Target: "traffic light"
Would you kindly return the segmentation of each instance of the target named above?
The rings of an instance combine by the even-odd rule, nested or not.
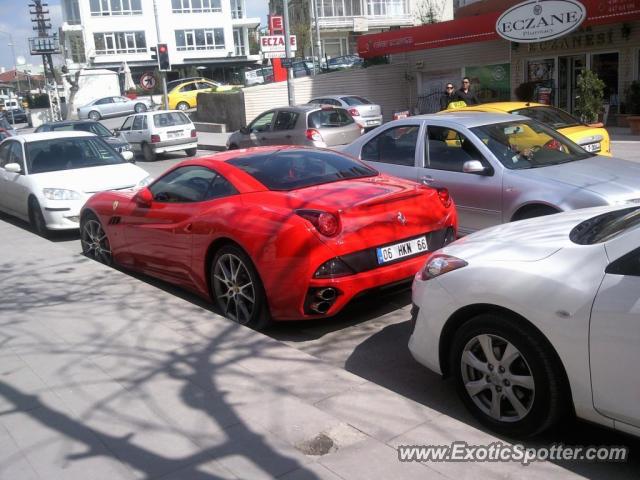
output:
[[[168,44],[162,43],[157,45],[157,54],[159,70],[162,71],[171,71],[171,66],[169,56]]]
[[[151,46],[153,47],[150,47],[150,51],[152,52],[151,57],[152,60],[157,61],[158,57],[157,56],[157,49],[155,46]]]

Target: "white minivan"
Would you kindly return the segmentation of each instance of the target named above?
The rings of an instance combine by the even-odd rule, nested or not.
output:
[[[128,116],[120,128],[115,130],[127,140],[134,150],[140,151],[146,161],[155,161],[157,154],[184,150],[188,156],[194,156],[197,151],[197,133],[195,127],[187,115],[180,111],[161,110],[144,112]]]

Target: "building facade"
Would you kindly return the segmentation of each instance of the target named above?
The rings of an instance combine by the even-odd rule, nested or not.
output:
[[[246,17],[245,0],[62,0],[63,24],[61,28],[65,53],[65,62],[71,70],[81,68],[119,68],[125,60],[132,70],[153,68],[155,64],[150,48],[158,43],[168,44],[172,67],[179,68],[197,67],[201,70],[238,66],[259,60],[259,55],[249,55],[249,37],[259,25],[260,19]],[[157,33],[154,4],[156,4],[160,39]]]
[[[311,44],[309,32],[313,30],[313,48],[316,49],[315,26],[313,8],[317,9],[321,43],[323,57],[331,58],[357,53],[357,37],[363,34],[381,32],[386,30],[419,25],[427,22],[431,19],[441,21],[453,18],[453,0],[290,0],[290,15],[292,32],[310,41],[297,42],[304,47],[304,56],[311,55]],[[281,2],[270,0],[270,12],[281,15]]]

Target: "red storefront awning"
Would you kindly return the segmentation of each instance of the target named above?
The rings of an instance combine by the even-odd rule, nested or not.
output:
[[[359,36],[357,42],[358,55],[363,58],[368,58],[390,54],[486,41],[495,40],[501,38],[496,32],[495,26],[498,18],[504,12],[494,12],[486,14],[461,18],[439,23],[395,30],[374,34]],[[640,20],[640,0],[581,0],[587,10],[587,17],[581,26],[601,25],[636,20]]]

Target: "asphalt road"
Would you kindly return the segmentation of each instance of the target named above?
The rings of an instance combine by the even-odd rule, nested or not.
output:
[[[407,289],[364,297],[354,302],[335,318],[321,321],[305,322],[289,322],[276,325],[266,333],[272,337],[414,400],[474,426],[479,427],[465,410],[457,398],[451,381],[444,381],[415,362],[410,355],[407,345],[410,334],[410,293]],[[640,441],[630,437],[572,419],[568,420],[557,429],[529,444],[539,446],[557,443],[584,445],[628,445],[631,449],[631,462],[618,464],[562,463],[565,469],[592,479],[619,478],[638,478],[640,470]],[[157,176],[168,167],[185,158],[182,152],[161,157],[155,163],[138,160],[138,164],[152,175]],[[80,241],[77,233],[56,234],[52,240],[76,253],[80,254]],[[636,161],[640,159],[636,143],[614,143],[614,154]],[[201,300],[164,283],[139,276],[140,281],[146,281],[201,305]],[[110,128],[118,126],[123,119],[111,119],[103,122]],[[207,155],[212,152],[198,151],[198,156]],[[25,225],[25,234],[31,234]]]

